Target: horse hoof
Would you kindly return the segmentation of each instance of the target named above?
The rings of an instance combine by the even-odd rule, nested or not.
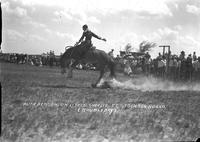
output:
[[[92,88],[96,88],[96,84],[92,84],[92,86],[91,84]]]

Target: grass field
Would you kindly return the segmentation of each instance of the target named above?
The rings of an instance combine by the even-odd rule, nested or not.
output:
[[[1,67],[2,99],[2,134],[1,141],[10,142],[14,141],[19,142],[63,142],[67,141],[71,142],[81,141],[85,142],[92,141],[96,142],[121,141],[153,141],[173,141],[194,140],[200,136],[200,91],[144,91],[129,89],[117,88],[109,89],[91,88],[91,83],[97,79],[98,72],[92,71],[87,71],[75,70],[73,79],[67,79],[65,75],[60,75],[60,69],[55,67],[38,67],[26,65],[19,65],[7,63],[0,63]],[[129,79],[118,73],[118,80],[123,81]]]

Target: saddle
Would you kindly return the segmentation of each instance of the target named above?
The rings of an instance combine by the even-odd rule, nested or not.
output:
[[[93,43],[92,45],[87,47],[87,46],[78,47],[82,49],[79,50],[81,51],[80,55],[80,59],[84,59],[86,54],[90,51],[94,51],[96,48],[96,46],[93,46]]]

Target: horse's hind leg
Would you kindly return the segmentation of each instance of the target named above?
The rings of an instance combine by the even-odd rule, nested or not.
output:
[[[95,88],[102,78],[105,72],[105,65],[102,69],[101,67],[100,74],[100,75],[98,79],[95,84],[92,84],[92,87]]]
[[[109,63],[110,72],[110,76],[112,79],[116,78],[115,71],[115,62],[113,61],[111,61],[110,65]]]

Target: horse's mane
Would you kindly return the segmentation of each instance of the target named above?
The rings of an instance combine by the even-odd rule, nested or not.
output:
[[[68,56],[71,56],[73,52],[77,52],[79,49],[79,47],[77,46],[66,46],[65,48],[65,52],[63,54],[61,58],[64,58]]]

